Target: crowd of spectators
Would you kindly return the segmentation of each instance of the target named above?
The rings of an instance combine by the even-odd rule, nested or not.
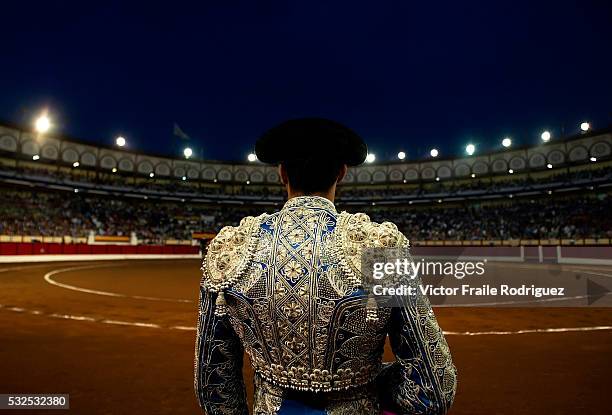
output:
[[[87,237],[91,231],[98,235],[129,235],[133,232],[142,240],[157,241],[169,239],[190,239],[193,232],[214,232],[226,225],[236,225],[242,217],[281,208],[277,206],[218,205],[154,199],[113,197],[61,191],[40,191],[5,187],[0,189],[0,234]],[[605,193],[592,192],[573,196],[552,196],[532,199],[518,198],[494,202],[437,203],[419,206],[403,204],[399,207],[350,207],[348,211],[364,211],[377,221],[393,221],[410,238],[416,240],[479,240],[612,237],[612,196]]]
[[[162,202],[158,200],[130,199],[107,197],[97,197],[75,193],[29,191],[9,189],[1,189],[0,194],[0,234],[87,237],[91,231],[96,235],[129,236],[134,231],[139,239],[154,241],[170,239],[191,239],[192,232],[213,231],[226,224],[234,223],[234,218],[226,209],[206,207],[202,205],[177,202]]]
[[[612,196],[607,194],[585,196],[540,198],[536,199],[508,199],[502,202],[482,204],[474,202],[457,205],[441,205],[413,208],[376,209],[369,212],[373,220],[380,221],[388,220],[394,222],[407,235],[416,240],[487,240],[572,238],[612,238]]]

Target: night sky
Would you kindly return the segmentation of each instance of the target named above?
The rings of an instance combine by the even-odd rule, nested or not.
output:
[[[198,156],[210,159],[243,160],[259,134],[283,119],[301,116],[324,116],[343,122],[362,134],[379,160],[392,159],[400,148],[412,159],[423,157],[433,145],[441,149],[441,155],[460,154],[468,140],[477,144],[479,151],[497,148],[503,136],[511,136],[517,144],[538,143],[541,130],[550,129],[554,137],[577,132],[580,122],[587,119],[597,128],[612,124],[612,7],[608,1],[546,2],[372,2],[224,1],[184,4],[179,2],[115,4],[108,2],[12,2],[2,3],[0,91],[0,119],[29,126],[42,108],[47,108],[58,133],[110,145],[117,134],[125,135],[131,148],[158,153],[179,155],[180,149],[172,135],[174,121],[193,139],[189,141]]]

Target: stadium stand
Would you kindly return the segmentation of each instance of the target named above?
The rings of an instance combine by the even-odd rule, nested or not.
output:
[[[0,191],[0,234],[85,237],[92,231],[97,235],[129,235],[134,231],[140,240],[150,243],[162,243],[167,239],[188,240],[195,233],[206,230],[215,232],[227,225],[235,225],[243,216],[259,214],[263,211],[271,212],[271,208],[240,206],[226,207],[188,202],[175,202],[146,199],[115,198],[57,191],[31,190],[4,187]],[[417,240],[490,240],[566,238],[612,238],[612,199],[609,193],[585,192],[578,194],[536,198],[505,199],[483,202],[470,202],[398,207],[363,206],[364,210],[376,221],[393,221],[406,234]]]
[[[199,232],[214,233],[224,226],[236,224],[243,216],[279,209],[286,197],[275,168],[257,163],[228,163],[174,159],[97,146],[66,138],[42,137],[8,126],[0,126],[0,238],[13,240],[15,236],[54,237],[63,241],[107,237],[135,238],[139,244],[165,244],[169,241],[189,241]],[[425,160],[365,165],[351,169],[339,189],[337,201],[339,208],[351,211],[365,211],[376,221],[391,220],[415,241],[496,241],[571,240],[578,244],[590,243],[609,244],[612,233],[611,209],[612,183],[612,135],[608,129],[527,148],[507,150],[474,157],[439,160]]]

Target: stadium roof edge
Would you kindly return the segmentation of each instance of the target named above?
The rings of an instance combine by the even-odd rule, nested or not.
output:
[[[533,145],[522,145],[510,148],[502,148],[470,156],[454,155],[454,156],[430,158],[410,159],[376,162],[369,164],[373,166],[392,165],[402,165],[408,163],[416,163],[438,161],[449,161],[458,159],[479,157],[495,155],[511,151],[518,151],[544,147],[570,142],[580,139],[597,136],[605,134],[612,133],[612,125],[595,130],[590,130],[586,132],[574,134],[557,139]]]
[[[44,134],[50,137],[77,144],[92,146],[115,151],[138,155],[144,155],[152,157],[172,159],[182,161],[185,159],[170,154],[166,154],[144,151],[139,151],[132,149],[121,148],[111,145],[87,140],[60,133],[52,133],[50,134]],[[34,135],[38,134],[33,129],[24,127],[14,123],[3,120],[0,120],[0,126],[17,130]],[[189,159],[195,161],[207,162],[217,164],[226,164],[230,165],[243,164],[248,164],[241,161],[202,159],[195,157]]]
[[[545,143],[543,142],[536,145],[524,145],[511,148],[494,150],[471,156],[465,156],[457,155],[446,157],[394,160],[376,162],[363,165],[376,166],[385,166],[402,165],[408,163],[436,162],[453,160],[474,157],[478,157],[489,156],[510,151],[515,151],[526,150],[532,148],[545,147],[576,140],[605,134],[612,133],[612,125],[595,130],[574,134],[550,141]],[[74,137],[66,134],[58,133],[47,134],[49,137],[77,144],[90,146],[137,155],[144,155],[152,157],[163,158],[181,161],[185,161],[184,158],[172,155],[121,148],[107,144],[90,141]],[[251,165],[263,165],[258,162],[252,162],[225,160],[201,159],[194,157],[188,160],[214,164],[253,166]],[[0,119],[0,127],[8,128],[35,135],[37,134],[33,129],[8,121]]]

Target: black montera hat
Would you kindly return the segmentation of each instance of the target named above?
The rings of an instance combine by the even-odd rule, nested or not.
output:
[[[350,166],[355,166],[363,163],[367,155],[367,146],[359,135],[347,127],[337,122],[321,118],[300,118],[286,121],[269,130],[256,141],[255,151],[259,160],[265,163],[276,164],[289,161],[316,158],[337,160]]]

